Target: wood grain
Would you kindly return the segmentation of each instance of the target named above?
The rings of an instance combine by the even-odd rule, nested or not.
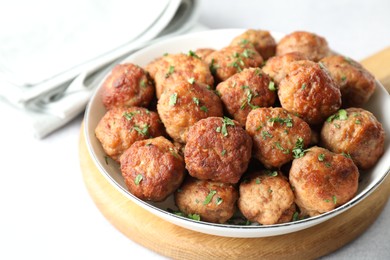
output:
[[[382,83],[389,93],[390,93],[390,47],[387,47],[387,48],[361,61],[361,64],[368,70]]]
[[[244,259],[314,259],[332,252],[353,240],[368,228],[380,214],[386,204],[390,195],[390,177],[387,177],[384,181],[372,194],[349,210],[319,225],[297,232],[280,236],[261,238],[232,238],[213,236],[185,229],[165,221],[143,209],[128,199],[117,190],[104,178],[96,167],[88,152],[83,131],[81,130],[79,145],[80,164],[85,184],[92,198],[103,215],[120,231],[129,238],[143,246],[165,256],[176,259],[194,259],[213,258]],[[362,64],[384,83],[387,90],[390,91],[390,76],[389,65],[383,65],[390,62],[390,47],[383,51],[363,61]]]

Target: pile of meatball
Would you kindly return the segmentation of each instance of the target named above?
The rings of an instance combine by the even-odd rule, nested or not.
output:
[[[357,193],[360,174],[374,166],[384,151],[385,132],[381,124],[372,113],[362,108],[372,95],[376,87],[374,77],[357,62],[345,56],[334,54],[323,37],[309,32],[297,31],[287,35],[277,42],[268,31],[250,29],[235,37],[227,47],[219,49],[201,48],[184,53],[162,54],[143,68],[133,63],[118,64],[106,78],[101,87],[101,99],[107,111],[96,127],[95,133],[106,154],[120,165],[120,169],[129,192],[142,200],[158,202],[173,194],[177,208],[176,214],[197,220],[216,223],[229,223],[239,215],[248,223],[269,225],[294,221],[328,212],[350,201]]]

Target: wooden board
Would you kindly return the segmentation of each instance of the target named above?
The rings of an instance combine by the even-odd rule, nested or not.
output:
[[[79,153],[81,168],[85,184],[92,198],[103,215],[120,231],[129,238],[145,247],[170,258],[191,259],[216,258],[241,259],[314,259],[332,252],[353,240],[367,229],[376,219],[382,211],[390,195],[390,177],[387,177],[383,183],[369,196],[356,206],[332,219],[313,227],[293,233],[279,236],[262,238],[228,238],[204,234],[185,229],[165,221],[145,210],[131,201],[113,187],[101,174],[94,164],[88,152],[83,131],[81,130],[79,146]],[[374,73],[379,80],[386,84],[386,89],[390,90],[390,66],[385,64],[390,62],[390,47],[385,50],[369,58],[362,62],[365,67]]]

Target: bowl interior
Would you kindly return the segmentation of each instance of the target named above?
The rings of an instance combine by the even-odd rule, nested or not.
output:
[[[101,89],[99,84],[87,107],[85,114],[85,134],[87,142],[87,146],[91,156],[99,170],[113,186],[134,202],[152,213],[157,215],[170,222],[189,229],[215,235],[233,237],[261,237],[285,234],[306,228],[318,224],[343,212],[354,205],[358,203],[371,193],[384,179],[389,171],[390,150],[389,137],[385,141],[385,152],[375,167],[370,170],[365,172],[361,172],[359,187],[357,194],[351,201],[331,211],[318,216],[293,222],[264,226],[250,226],[218,224],[196,221],[178,216],[167,211],[168,208],[172,209],[176,209],[172,195],[163,202],[158,203],[150,202],[145,202],[132,195],[127,189],[121,174],[118,164],[112,160],[106,157],[100,143],[95,136],[94,131],[98,123],[106,111],[101,101],[100,97]],[[137,52],[127,58],[122,62],[130,62],[143,67],[156,58],[161,56],[165,53],[188,53],[189,50],[195,50],[198,48],[210,48],[219,49],[228,45],[233,38],[243,32],[243,29],[222,29],[195,33],[173,38],[148,47]],[[386,133],[390,133],[390,118],[386,115],[386,111],[390,111],[390,98],[387,92],[381,84],[377,81],[377,87],[375,92],[368,103],[364,108],[372,112],[383,125]],[[272,32],[273,37],[278,41],[283,35],[282,33]]]

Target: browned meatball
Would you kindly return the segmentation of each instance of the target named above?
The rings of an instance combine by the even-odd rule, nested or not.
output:
[[[319,61],[326,66],[332,77],[337,83],[340,87],[342,97],[342,101],[343,107],[359,107],[366,103],[375,91],[375,79],[373,75],[365,69],[357,62],[347,57],[338,55],[335,55],[327,57]]]
[[[187,169],[190,175],[199,179],[205,179],[227,183],[237,183],[242,175],[248,167],[251,156],[252,142],[251,138],[248,134],[239,124],[239,123],[228,118],[214,117],[210,117],[199,121],[191,127],[188,133],[187,142],[184,154]]]
[[[268,225],[292,221],[291,220],[295,211],[294,194],[287,179],[282,174],[280,171],[261,170],[261,171],[253,172],[244,178],[239,187],[239,192],[238,207],[243,215],[252,222],[257,222],[264,225]]]
[[[203,60],[205,60],[206,57],[210,54],[215,51],[215,49],[209,48],[198,48],[200,49],[196,49],[195,54]]]
[[[300,52],[304,54],[309,60],[318,61],[331,53],[327,43],[326,39],[313,33],[301,31],[297,31],[283,37],[278,43],[276,47],[276,55],[282,55],[291,52]]]
[[[119,158],[123,152],[127,149],[136,141],[154,137],[160,136],[165,134],[164,126],[161,122],[157,113],[144,108],[136,107],[124,108],[126,107],[119,107],[108,110],[96,127],[95,132],[96,137],[101,143],[106,154],[116,161],[119,161]]]
[[[263,72],[269,75],[274,81],[278,86],[280,82],[285,76],[286,74],[286,68],[288,64],[294,61],[305,60],[307,60],[306,56],[302,53],[298,52],[290,52],[292,53],[288,53],[270,58],[262,68]]]
[[[296,203],[300,209],[302,215],[306,215],[313,216],[330,211],[347,202],[353,198],[357,192],[359,173],[358,169],[352,160],[340,154],[336,154],[331,152],[326,149],[318,147],[311,147],[303,157],[294,160],[289,174],[289,179],[293,189],[296,199]]]
[[[206,85],[195,82],[193,84],[183,81],[174,84],[166,91],[162,94],[158,102],[157,109],[162,121],[166,128],[167,133],[176,141],[182,143],[186,143],[187,133],[190,126],[191,126],[201,119],[211,116],[222,116],[223,114],[222,104],[219,97],[211,90],[207,89]]]
[[[137,197],[143,200],[156,201],[163,201],[179,187],[184,179],[185,169],[184,161],[177,148],[168,140],[162,136],[160,137],[135,142],[130,148],[126,150],[120,158],[122,176],[124,177],[125,183],[130,192]]]
[[[220,82],[225,80],[236,73],[241,71],[245,68],[254,67],[258,67],[263,63],[263,59],[257,51],[252,47],[233,46],[229,46],[214,52],[210,54],[206,57],[206,61],[209,65],[211,71],[215,77],[216,81]]]
[[[337,111],[341,105],[341,95],[339,87],[333,80],[326,70],[318,64],[307,60],[305,61],[296,61],[291,63],[286,67],[287,71],[286,75],[279,85],[278,94],[282,107],[292,113],[296,113],[300,117],[310,124],[320,124],[328,117]]]
[[[130,63],[120,64],[115,66],[102,85],[102,90],[101,94],[103,103],[107,110],[114,107],[125,106],[129,107],[132,106],[138,106],[147,107],[151,101],[154,95],[154,87],[150,77],[145,70],[138,66]]]
[[[212,87],[214,83],[214,79],[209,69],[209,65],[192,52],[187,53],[189,54],[168,54],[164,56],[159,58],[147,65],[146,69],[154,80],[155,81],[157,98],[160,98],[161,94],[168,88],[176,83],[180,81],[195,81],[199,83],[203,83]]]
[[[248,46],[253,46],[256,50],[262,57],[265,60],[275,55],[276,48],[276,44],[275,40],[269,32],[270,31],[249,29],[240,35],[233,39],[230,45],[235,46],[237,45],[245,47]]]
[[[253,139],[253,156],[261,162],[268,168],[279,168],[284,164],[292,160],[293,160],[294,148],[299,148],[303,149],[309,145],[311,138],[311,130],[308,124],[303,120],[293,115],[282,108],[260,108],[250,112],[247,119],[246,130]]]
[[[325,147],[336,153],[342,153],[349,154],[357,166],[362,169],[368,169],[374,166],[383,153],[384,151],[384,145],[385,133],[381,124],[372,113],[360,108],[349,108],[345,110],[343,108],[327,119],[323,126],[321,133],[321,144]]]
[[[200,216],[200,220],[208,222],[219,223],[224,223],[232,217],[236,210],[236,202],[238,198],[238,193],[236,189],[233,185],[229,184],[204,180],[199,180],[191,177],[187,177],[180,189],[175,192],[175,202],[181,212],[182,212],[186,215],[192,215],[196,214]]]
[[[251,110],[260,107],[266,107],[271,106],[274,104],[276,97],[276,93],[269,88],[270,84],[272,84],[270,78],[262,72],[260,68],[248,68],[232,76],[226,80],[218,84],[216,89],[220,94],[221,99],[227,112],[242,125],[245,126],[247,116]]]

